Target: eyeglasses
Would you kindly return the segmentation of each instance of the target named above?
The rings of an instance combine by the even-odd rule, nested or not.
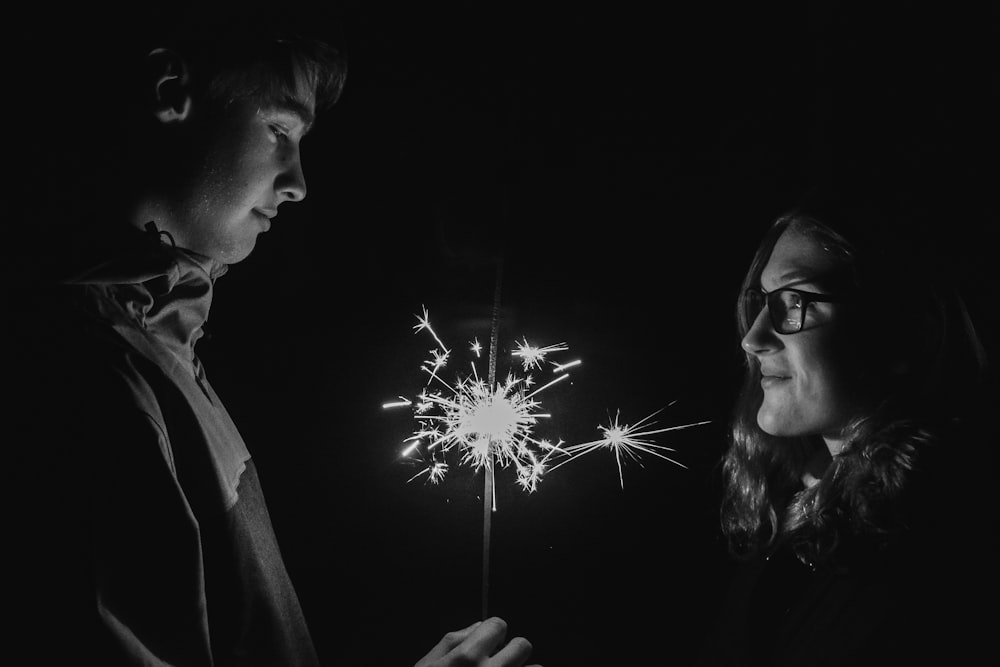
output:
[[[750,322],[754,322],[762,310],[767,307],[772,326],[777,333],[786,335],[797,333],[803,330],[807,308],[812,303],[836,303],[849,301],[849,298],[808,292],[792,288],[783,288],[768,293],[759,288],[750,288],[745,292],[747,312]]]

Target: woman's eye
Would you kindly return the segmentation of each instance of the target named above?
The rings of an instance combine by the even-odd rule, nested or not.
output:
[[[286,130],[282,127],[278,125],[272,124],[268,126],[273,135],[280,140],[287,138],[288,134]]]
[[[786,292],[784,300],[786,310],[795,310],[800,308],[802,304],[802,300],[800,296],[793,292]]]

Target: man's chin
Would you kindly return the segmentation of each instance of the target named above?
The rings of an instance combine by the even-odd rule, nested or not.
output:
[[[237,246],[231,246],[223,249],[210,255],[216,262],[228,265],[237,264],[247,259],[252,253],[256,246],[257,237],[255,234],[252,238]]]

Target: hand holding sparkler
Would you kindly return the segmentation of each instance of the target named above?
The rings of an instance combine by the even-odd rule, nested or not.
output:
[[[431,651],[414,666],[417,667],[456,667],[460,665],[488,665],[492,667],[522,667],[529,657],[532,650],[530,642],[522,637],[515,637],[504,645],[507,629],[506,621],[498,617],[492,617],[463,629],[447,633]]]

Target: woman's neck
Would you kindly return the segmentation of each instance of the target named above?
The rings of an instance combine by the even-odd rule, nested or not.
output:
[[[815,447],[813,452],[804,465],[801,477],[803,483],[807,488],[817,484],[832,460],[834,453],[828,442],[826,447],[820,446]]]

